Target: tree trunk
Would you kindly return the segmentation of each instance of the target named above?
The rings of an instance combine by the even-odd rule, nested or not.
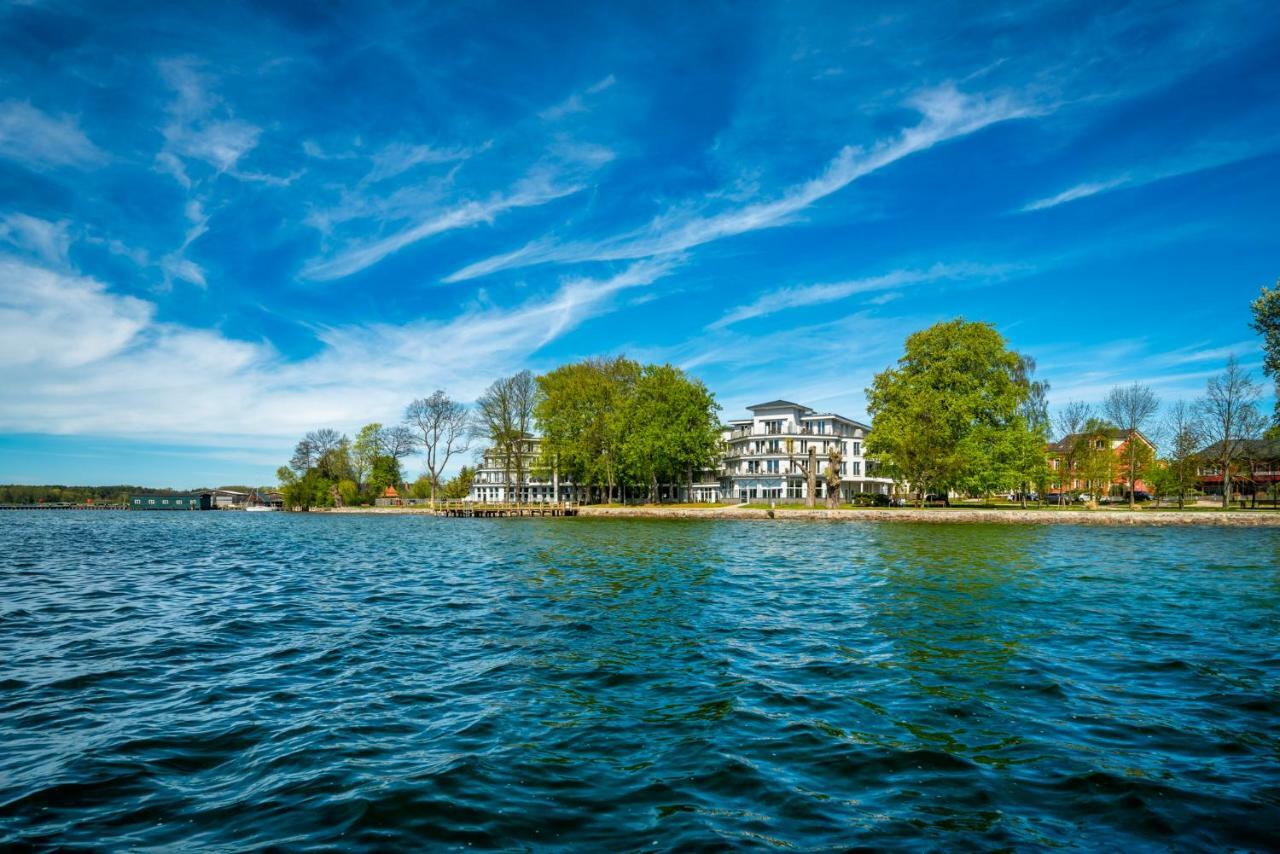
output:
[[[812,509],[816,507],[816,487],[817,483],[816,472],[817,465],[816,460],[816,449],[811,441],[808,450],[808,462],[806,471],[807,479],[807,487],[806,508]]]

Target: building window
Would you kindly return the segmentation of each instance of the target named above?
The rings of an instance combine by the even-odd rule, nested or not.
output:
[[[851,454],[854,456],[861,456],[861,444],[858,440],[851,443]]]
[[[854,461],[850,463],[851,467],[851,472],[854,477],[861,476],[861,461]]]

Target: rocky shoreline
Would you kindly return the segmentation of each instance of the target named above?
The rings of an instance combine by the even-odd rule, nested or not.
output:
[[[1102,510],[1078,510],[958,508],[781,509],[747,508],[732,506],[718,508],[644,507],[604,507],[582,506],[577,516],[593,518],[722,519],[776,521],[801,520],[938,523],[1063,524],[1110,526],[1182,526],[1201,525],[1235,527],[1280,527],[1280,512],[1254,511],[1219,512],[1210,511]],[[352,508],[334,508],[316,512],[380,515],[432,515],[430,509],[419,507],[356,507]]]

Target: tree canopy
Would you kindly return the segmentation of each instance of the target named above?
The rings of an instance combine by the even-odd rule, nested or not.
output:
[[[1031,392],[1026,360],[1008,348],[1003,338],[991,324],[970,322],[958,318],[910,335],[897,365],[877,375],[867,393],[873,428],[867,440],[867,450],[885,469],[921,493],[959,488],[986,490],[1015,485],[1023,476],[1026,446],[1033,441],[1025,435],[1036,430],[1021,409]]]

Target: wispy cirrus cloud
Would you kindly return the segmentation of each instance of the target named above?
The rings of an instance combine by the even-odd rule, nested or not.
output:
[[[539,206],[582,190],[582,184],[562,183],[543,172],[538,172],[525,178],[509,193],[492,195],[485,199],[464,201],[434,212],[411,226],[378,240],[349,247],[329,258],[314,260],[303,268],[301,277],[316,281],[326,281],[346,277],[372,266],[404,248],[427,238],[449,231],[492,222],[498,215],[514,209]]]
[[[580,113],[589,111],[586,96],[598,94],[612,87],[616,81],[614,75],[610,74],[586,88],[585,90],[571,94],[568,98],[538,113],[539,117],[547,121],[555,121],[574,113]]]
[[[72,116],[53,117],[25,101],[10,100],[0,103],[0,157],[13,160],[33,169],[64,167],[84,168],[102,163],[107,159],[106,154],[88,139]]]
[[[22,213],[16,212],[0,215],[0,240],[18,249],[33,255],[47,264],[61,268],[68,264],[68,254],[71,242],[69,230],[71,221],[65,220],[52,222]]]
[[[596,242],[559,243],[546,237],[512,252],[495,256],[467,266],[446,277],[445,282],[461,281],[504,270],[545,263],[626,260],[688,250],[699,245],[753,231],[785,225],[793,221],[800,212],[863,177],[908,156],[948,140],[970,134],[993,124],[1037,113],[1043,109],[1006,94],[987,97],[965,94],[953,87],[943,87],[918,94],[907,103],[923,116],[920,122],[866,149],[846,145],[816,178],[791,187],[773,200],[748,204],[712,214],[680,213],[660,217],[649,225]]]
[[[207,76],[199,70],[197,63],[189,59],[170,59],[159,63],[160,74],[174,96],[168,108],[168,120],[161,130],[166,143],[156,157],[156,162],[161,171],[169,173],[185,187],[191,188],[193,182],[187,171],[188,161],[197,161],[212,167],[218,174],[233,172],[241,159],[256,147],[261,133],[260,127],[235,117],[220,98],[209,91]]]
[[[831,283],[824,283],[771,289],[752,302],[736,307],[709,325],[708,329],[721,329],[736,323],[790,309],[839,301],[858,294],[881,293],[939,280],[983,278],[1000,279],[1021,268],[1013,265],[948,264],[937,263],[924,270],[896,270],[883,275]]]
[[[1221,142],[1215,144],[1201,143],[1172,158],[1164,158],[1120,173],[1104,179],[1080,183],[1051,196],[1032,201],[1020,208],[1019,212],[1032,212],[1042,210],[1119,189],[1135,188],[1163,180],[1216,168],[1265,154],[1280,147],[1280,138],[1272,136],[1254,140]]]

